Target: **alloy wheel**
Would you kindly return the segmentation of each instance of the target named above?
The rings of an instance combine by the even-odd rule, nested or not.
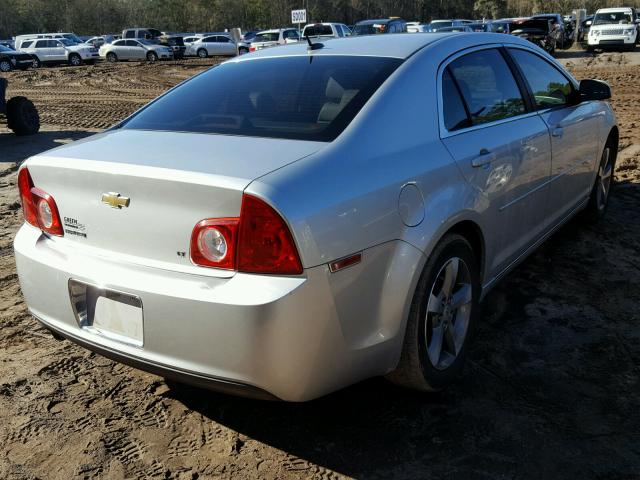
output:
[[[7,72],[11,71],[12,67],[10,62],[5,60],[4,60],[0,62],[0,71],[3,72]]]
[[[443,370],[451,366],[462,350],[467,334],[472,311],[473,290],[471,273],[469,267],[461,258],[453,257],[444,264],[438,273],[430,291],[425,318],[425,339],[429,361],[437,370]]]
[[[611,185],[613,170],[613,166],[611,160],[611,149],[608,145],[604,150],[600,166],[598,171],[597,184],[597,206],[598,210],[603,210],[607,204]]]

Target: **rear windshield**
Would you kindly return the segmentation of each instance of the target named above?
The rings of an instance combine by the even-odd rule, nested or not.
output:
[[[306,36],[332,36],[333,32],[330,25],[314,25],[305,27],[303,34]]]
[[[270,33],[264,33],[256,35],[255,39],[254,40],[255,43],[266,42],[278,41],[279,39],[279,32],[274,32]]]
[[[355,25],[354,30],[354,35],[370,35],[384,33],[386,28],[386,23],[377,23],[375,24],[367,24]]]
[[[121,128],[251,136],[320,141],[332,141],[343,131],[375,91],[398,66],[402,60],[387,58],[347,56],[293,56],[289,57],[259,59],[225,63],[211,69],[186,82],[151,104],[123,124]]]

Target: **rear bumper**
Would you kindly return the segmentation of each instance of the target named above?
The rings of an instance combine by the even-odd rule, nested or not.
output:
[[[263,400],[279,400],[278,398],[265,391],[253,386],[207,376],[148,361],[134,356],[124,354],[120,352],[86,340],[72,334],[65,330],[61,330],[41,319],[34,316],[36,320],[49,330],[89,350],[118,362],[168,379],[221,393],[234,395]]]
[[[17,268],[22,290],[30,312],[48,328],[89,349],[135,367],[188,383],[192,383],[216,390],[255,397],[299,401],[309,400],[369,377],[386,373],[397,365],[403,338],[402,322],[408,303],[406,293],[411,287],[397,284],[411,278],[408,271],[420,263],[420,252],[402,242],[386,244],[368,251],[362,264],[331,274],[326,265],[308,269],[299,277],[280,277],[240,274],[227,278],[194,275],[127,263],[118,263],[103,255],[89,255],[69,246],[70,242],[50,239],[31,226],[25,224],[17,234],[14,244]],[[69,278],[138,296],[143,304],[144,339],[142,347],[119,342],[80,327],[72,308],[68,288]],[[386,280],[405,295],[395,293],[385,300],[382,285]],[[405,264],[394,265],[394,258],[401,258]],[[392,265],[397,272],[388,272]]]

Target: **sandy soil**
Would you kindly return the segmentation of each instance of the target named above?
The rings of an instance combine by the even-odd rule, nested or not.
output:
[[[308,404],[295,405],[250,401],[166,383],[162,379],[115,363],[70,344],[54,340],[28,316],[17,281],[11,241],[22,220],[15,182],[18,162],[32,154],[87,135],[88,130],[106,128],[172,85],[205,67],[201,60],[158,65],[126,64],[76,68],[67,67],[9,74],[11,94],[27,94],[38,105],[47,131],[33,138],[19,139],[0,129],[0,261],[0,478],[50,479],[89,478],[338,478],[344,476],[363,478],[640,478],[640,312],[640,213],[640,115],[640,54],[587,55],[563,53],[563,59],[579,78],[594,77],[610,81],[621,130],[621,149],[616,174],[617,182],[606,221],[594,228],[571,222],[506,279],[486,299],[482,322],[464,374],[459,383],[442,394],[422,395],[400,390],[376,378]]]

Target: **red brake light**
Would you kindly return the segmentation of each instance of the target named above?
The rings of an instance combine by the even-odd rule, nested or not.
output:
[[[37,217],[37,213],[35,205],[33,202],[31,192],[31,188],[33,188],[33,182],[27,167],[20,170],[18,177],[18,183],[20,195],[25,221],[34,226],[39,227]]]
[[[237,267],[239,271],[250,273],[260,273],[293,275],[302,273],[302,266],[291,233],[281,216],[270,206],[258,198],[245,194],[243,197],[238,238],[238,256]]]
[[[254,52],[256,51],[256,47],[250,46],[249,50],[250,52]]]
[[[243,198],[240,218],[232,218],[210,219],[199,222],[192,232],[190,254],[192,262],[197,265],[234,270],[247,273],[294,275],[302,273],[302,265],[289,229],[280,215],[270,206],[258,198],[245,194]]]
[[[27,168],[23,168],[19,173],[18,178],[18,183],[25,220],[32,225],[38,227],[44,232],[62,237],[64,233],[57,206],[53,197],[41,189],[35,187]]]

